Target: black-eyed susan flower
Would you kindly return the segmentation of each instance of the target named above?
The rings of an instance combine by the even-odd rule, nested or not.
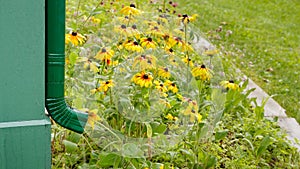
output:
[[[174,51],[171,47],[166,46],[165,49],[166,53],[170,55],[174,55],[175,52]]]
[[[168,90],[174,92],[172,93],[177,93],[178,91],[178,89],[176,83],[169,80],[166,80],[164,83],[165,86],[167,86]]]
[[[161,103],[168,108],[171,108],[171,106],[170,102],[166,99],[160,99],[160,103]]]
[[[132,66],[135,68],[138,66],[140,67],[137,67],[143,70],[146,69],[151,69],[155,67],[156,66],[156,62],[157,58],[155,56],[149,55],[141,55],[137,56],[134,60],[134,62]]]
[[[110,88],[114,86],[114,84],[112,80],[106,80],[108,81],[104,81],[100,82],[100,85],[98,89],[97,90],[101,92],[107,92]]]
[[[129,31],[127,28],[128,27],[124,24],[117,26],[114,28],[114,31],[120,33],[122,35],[128,35]]]
[[[87,120],[88,124],[92,127],[93,130],[94,128],[95,122],[99,121],[102,119],[97,115],[98,111],[97,109],[93,109],[93,110],[86,111],[88,112],[88,122]]]
[[[138,85],[142,87],[146,87],[147,88],[152,86],[152,82],[153,78],[151,74],[152,73],[148,73],[144,71],[141,72],[136,74],[135,74],[131,80],[133,82]]]
[[[95,62],[90,59],[86,57],[82,57],[78,59],[78,62],[84,62],[84,69],[88,69],[88,68],[95,73],[99,72],[98,66],[99,66],[97,62]]]
[[[141,45],[141,46],[146,48],[147,49],[153,48],[152,49],[156,48],[157,44],[151,37],[145,37],[140,39]]]
[[[180,19],[182,23],[187,24],[190,22],[191,22],[195,21],[197,16],[199,15],[195,14],[191,15],[193,16],[187,16],[189,15],[185,14],[181,16]]]
[[[77,32],[72,32],[70,33],[65,35],[65,42],[66,44],[71,43],[76,46],[81,45],[85,42],[86,38],[84,36]]]
[[[197,79],[199,79],[203,81],[209,81],[211,79],[212,75],[209,69],[203,64],[200,66],[194,67],[192,70],[192,75]]]
[[[96,59],[106,63],[111,60],[112,56],[114,55],[114,51],[108,48],[104,48],[104,46],[96,55],[94,58],[96,58]]]
[[[130,51],[137,52],[142,52],[143,51],[143,47],[139,45],[140,44],[136,41],[126,41],[128,42],[124,44],[125,48],[126,49]]]
[[[182,43],[181,49],[183,52],[188,51],[192,51],[190,52],[194,51],[193,47],[188,43]]]
[[[163,37],[164,34],[159,26],[150,26],[150,27],[146,33],[151,35],[155,37]]]
[[[167,34],[165,34],[162,36],[166,44],[166,46],[167,48],[171,48],[177,44],[177,42],[173,36],[169,34],[165,33]]]
[[[162,78],[167,78],[168,80],[171,76],[170,70],[166,67],[162,67],[158,69],[158,76]]]
[[[126,15],[137,15],[141,14],[141,11],[135,8],[137,7],[133,4],[130,4],[130,6],[126,6],[121,9],[120,13]]]
[[[220,82],[221,86],[223,86],[225,89],[230,90],[228,89],[235,90],[239,90],[239,85],[234,83],[234,81],[232,80],[228,80],[230,81],[224,81]]]
[[[168,88],[164,85],[165,84],[159,81],[155,80],[154,82],[155,86],[156,89],[160,92],[161,96],[166,97],[169,95],[165,93],[168,91]]]
[[[90,110],[86,108],[82,108],[78,110],[80,110],[80,111],[88,113],[88,119],[87,123],[92,127],[93,130],[94,128],[95,122],[100,121],[101,119],[98,115],[98,109],[96,109]]]
[[[137,29],[137,25],[135,24],[133,25],[132,26],[128,28],[128,37],[133,37],[137,39],[140,39],[140,37],[142,33]]]
[[[96,24],[98,24],[102,21],[101,20],[93,16],[91,18],[90,16],[90,21]]]
[[[194,65],[193,61],[191,60],[192,59],[186,56],[182,59],[183,62],[190,67],[193,67]]]

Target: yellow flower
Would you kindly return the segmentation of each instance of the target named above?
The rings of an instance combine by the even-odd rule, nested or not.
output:
[[[107,92],[108,90],[109,89],[114,86],[114,84],[112,80],[110,80],[106,81],[100,82],[100,87],[96,90],[103,92]]]
[[[125,49],[135,52],[142,52],[143,50],[143,49],[139,44],[138,42],[129,40],[130,41],[128,41],[124,44],[125,48]]]
[[[222,86],[228,90],[230,89],[233,90],[239,90],[239,85],[234,83],[234,81],[232,80],[228,80],[230,81],[223,81],[220,83],[221,85]]]
[[[196,113],[196,118],[198,123],[200,123],[202,120],[202,115],[198,113]]]
[[[167,108],[171,108],[171,105],[168,100],[164,99],[160,99],[160,102],[166,106]]]
[[[165,47],[165,49],[166,53],[170,55],[174,55],[174,50],[170,47]]]
[[[178,89],[175,83],[170,81],[171,80],[166,80],[164,84],[164,85],[168,87],[168,90],[174,92],[172,93],[177,93],[178,91]]]
[[[84,111],[88,113],[88,122],[87,120],[88,124],[92,127],[93,130],[94,128],[95,121],[96,122],[101,120],[101,118],[97,115],[98,111],[97,109],[90,110],[85,108],[83,109],[79,109],[82,111]]]
[[[112,80],[107,80],[109,81],[104,81],[100,82],[100,86],[97,88],[93,89],[89,92],[91,92],[91,94],[95,94],[97,92],[102,92],[106,93],[110,88],[114,86],[114,84]]]
[[[181,16],[180,19],[184,24],[188,24],[187,23],[195,21],[197,16],[199,15],[195,14],[191,15],[193,16],[187,16],[189,15],[185,14]]]
[[[148,29],[147,34],[150,34],[154,36],[155,37],[163,37],[164,34],[163,33],[159,27],[157,26],[151,26],[149,30]]]
[[[84,69],[88,69],[88,68],[95,73],[99,72],[98,65],[99,64],[95,62],[86,57],[82,57],[77,60],[80,62],[84,62]]]
[[[96,24],[98,24],[102,21],[100,19],[96,18],[93,16],[90,18],[91,22],[92,22]]]
[[[138,15],[142,12],[140,10],[136,9],[135,5],[134,4],[130,4],[130,6],[125,6],[125,7],[121,9],[120,13],[124,14],[125,15]]]
[[[152,82],[153,78],[151,74],[149,73],[145,73],[143,70],[142,72],[135,74],[133,78],[130,80],[132,81],[136,84],[142,86],[140,87],[145,87],[147,88],[152,86]]]
[[[155,56],[149,55],[141,55],[137,57],[134,60],[134,62],[132,66],[135,67],[138,65],[139,65],[139,68],[143,70],[146,69],[150,69],[154,68],[156,64],[156,60],[157,60]]]
[[[182,43],[182,50],[183,52],[188,51],[194,51],[193,47],[189,44],[187,43]]]
[[[159,169],[164,169],[164,164],[163,164],[161,165],[160,165]]]
[[[129,33],[126,25],[123,24],[114,28],[114,31],[122,34],[123,35],[128,35],[128,33]]]
[[[173,114],[168,113],[166,117],[165,118],[169,120],[173,120],[175,118],[171,115]]]
[[[177,42],[173,36],[168,34],[165,34],[162,36],[165,41],[167,49],[168,48],[172,48],[175,44],[176,46]]]
[[[198,66],[192,69],[192,74],[196,79],[198,78],[204,81],[208,81],[210,80],[212,76],[209,69],[207,68],[206,67],[206,66],[202,64],[201,66]]]
[[[156,80],[155,79],[154,84],[157,86],[155,88],[162,92],[166,92],[169,90],[167,88],[163,83]]]
[[[103,62],[107,63],[109,59],[110,61],[111,59],[114,54],[114,51],[110,49],[102,48],[97,54],[94,58],[95,58],[102,61]]]
[[[75,32],[71,32],[71,33],[65,35],[65,43],[67,44],[71,42],[73,45],[78,46],[79,43],[81,45],[85,42],[86,38],[84,36],[79,33]]]
[[[189,66],[189,67],[193,67],[194,65],[193,61],[188,57],[185,57],[181,60]]]
[[[196,101],[186,98],[184,99],[186,100],[183,100],[188,102],[188,106],[187,107],[183,112],[184,115],[188,115],[190,118],[190,122],[195,122],[196,119],[198,123],[200,123],[202,119],[202,115],[198,113],[198,105]]]
[[[206,54],[208,56],[212,56],[218,53],[218,50],[207,50],[203,53]]]
[[[149,38],[145,37],[140,39],[141,43],[142,48],[143,47],[147,47],[145,48],[147,49],[154,48],[152,49],[156,48],[157,43],[153,41],[153,39],[149,37],[147,37]]]
[[[163,78],[167,78],[167,79],[171,77],[171,74],[168,68],[166,67],[162,68],[159,68],[158,71],[158,76]]]
[[[137,27],[135,24],[133,25],[132,26],[128,28],[128,35],[129,37],[133,37],[137,39],[140,39],[140,36],[142,33],[138,31]]]

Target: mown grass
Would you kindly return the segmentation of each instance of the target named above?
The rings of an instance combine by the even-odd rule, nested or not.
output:
[[[196,24],[207,36],[220,49],[224,47],[222,52],[226,53],[226,57],[247,75],[257,83],[270,95],[274,95],[274,99],[285,108],[288,115],[294,117],[300,122],[300,51],[300,1],[294,0],[254,0],[248,1],[232,0],[228,1],[220,0],[208,0],[204,1],[190,0],[179,0],[179,8],[184,8],[186,13],[199,13],[199,18]],[[222,25],[222,29],[218,28]]]

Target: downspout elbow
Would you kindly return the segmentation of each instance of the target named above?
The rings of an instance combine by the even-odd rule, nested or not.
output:
[[[67,105],[64,97],[65,63],[65,0],[46,0],[46,98],[45,102],[47,111],[54,121],[63,127],[79,133],[83,133],[88,118],[88,114],[77,110],[72,108]]]

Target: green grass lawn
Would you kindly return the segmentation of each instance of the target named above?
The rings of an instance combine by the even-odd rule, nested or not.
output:
[[[296,118],[300,123],[300,1],[296,0],[253,0],[249,1],[235,0],[179,0],[179,8],[184,8],[185,12],[189,14],[198,13],[199,17],[196,24],[200,28],[202,32],[207,33],[207,38],[220,49],[224,47],[223,53],[227,53],[226,57],[259,85],[270,95],[274,95],[274,99],[285,108],[288,115]],[[217,33],[216,29],[222,26],[222,31]],[[227,31],[232,31],[232,35],[226,36]]]

